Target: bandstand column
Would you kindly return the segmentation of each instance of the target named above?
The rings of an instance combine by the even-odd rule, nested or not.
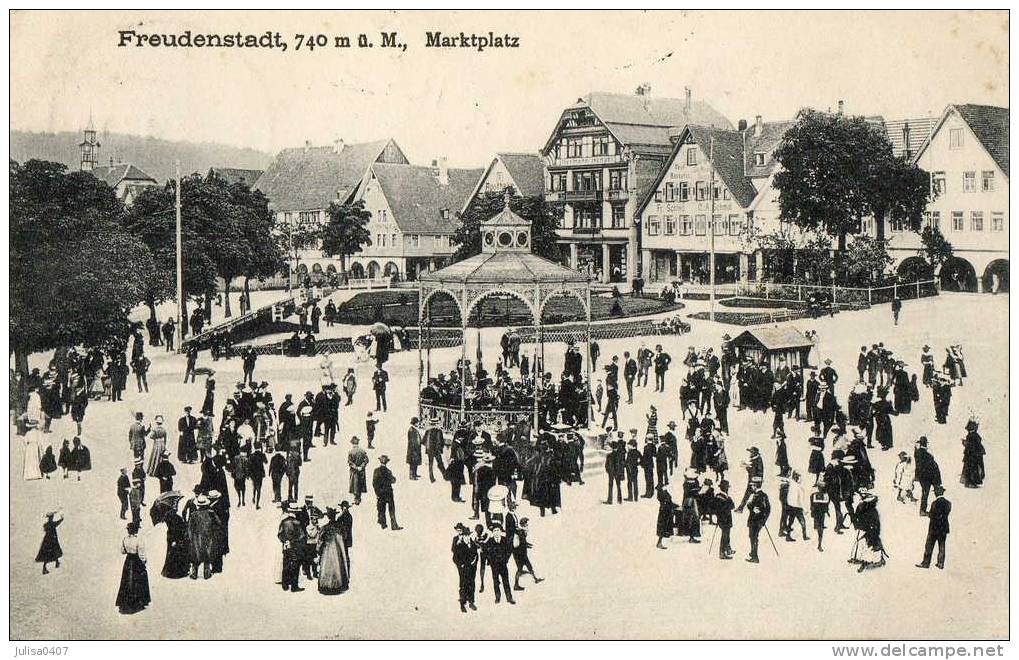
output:
[[[423,362],[423,351],[424,333],[423,314],[424,316],[422,287],[418,286],[418,306],[419,312],[418,335],[418,387],[417,391],[418,395],[418,416],[422,418],[421,393],[424,386],[422,382]],[[427,375],[425,381],[427,383]]]
[[[539,430],[539,404],[540,400],[538,370],[537,365],[537,350],[534,351],[535,356],[532,367],[532,373],[534,374],[533,387],[533,429],[536,434]],[[541,324],[542,304],[540,293],[540,285],[535,285],[535,311],[532,311],[532,319],[534,323],[534,327],[536,346],[539,338],[539,329]]]
[[[462,338],[460,368],[461,387],[460,414],[460,423],[463,423],[465,412],[465,396],[466,392],[465,375],[464,373],[466,360],[466,332],[468,320],[466,311],[466,284],[462,287],[461,294]]]
[[[587,385],[588,391],[586,397],[587,399],[586,404],[588,408],[587,415],[587,427],[590,427],[593,414],[592,400],[593,388],[592,384],[591,361],[591,307],[590,284],[589,282],[586,287],[586,347],[587,355],[585,360]]]

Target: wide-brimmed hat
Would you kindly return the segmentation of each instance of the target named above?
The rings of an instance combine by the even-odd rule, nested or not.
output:
[[[849,455],[842,458],[841,461],[844,464],[849,465],[853,465],[857,463],[857,459],[854,455]]]
[[[209,506],[210,502],[209,498],[205,495],[198,495],[194,501],[196,505],[200,507],[205,506]]]
[[[379,462],[383,464],[384,464],[388,463],[390,459],[387,455],[383,454],[378,457]]]
[[[673,420],[671,420],[667,423],[667,427],[671,429],[675,429],[677,426],[677,422]]]

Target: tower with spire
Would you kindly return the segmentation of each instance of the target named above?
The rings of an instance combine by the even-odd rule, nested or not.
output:
[[[81,159],[80,160],[80,169],[83,171],[91,171],[98,166],[100,143],[97,141],[96,132],[91,114],[89,122],[84,131],[84,139],[79,145]]]

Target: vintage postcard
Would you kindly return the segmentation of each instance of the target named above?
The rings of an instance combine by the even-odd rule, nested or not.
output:
[[[9,148],[10,636],[18,655],[40,655],[44,640],[855,640],[864,646],[828,646],[833,654],[930,655],[935,640],[968,640],[967,655],[995,655],[1009,636],[1009,13],[1000,11],[591,11],[10,11]]]

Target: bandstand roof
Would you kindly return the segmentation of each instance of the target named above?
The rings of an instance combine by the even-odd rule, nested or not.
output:
[[[582,284],[589,284],[589,276],[552,261],[528,252],[495,252],[479,254],[436,271],[421,274],[418,279],[423,283],[444,284],[454,283],[463,285],[512,283],[519,284],[561,284],[565,283]]]

